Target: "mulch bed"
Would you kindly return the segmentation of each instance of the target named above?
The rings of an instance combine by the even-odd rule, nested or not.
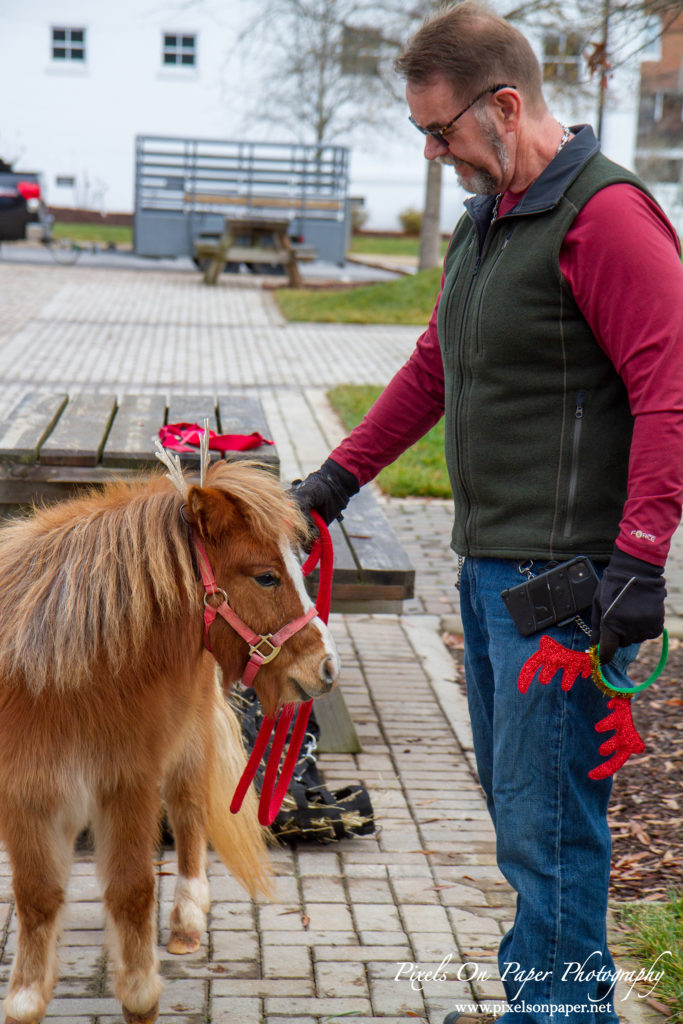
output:
[[[643,754],[631,757],[615,777],[609,817],[613,840],[612,872],[610,894],[616,901],[643,900],[660,900],[683,887],[683,642],[671,637],[667,664],[659,679],[634,699],[632,709],[634,723],[647,748]],[[651,674],[659,659],[660,640],[643,644],[632,676],[637,682]],[[460,681],[464,685],[462,638],[454,634],[444,634],[442,638],[461,668]],[[596,734],[596,752],[599,745],[613,733]]]
[[[633,720],[646,748],[643,754],[631,757],[615,778],[609,818],[613,839],[612,898],[619,900],[645,899],[658,900],[683,887],[683,643],[671,637],[667,664],[660,678],[634,698],[632,709]],[[656,666],[661,648],[659,640],[643,644],[637,663],[638,679],[645,678]]]

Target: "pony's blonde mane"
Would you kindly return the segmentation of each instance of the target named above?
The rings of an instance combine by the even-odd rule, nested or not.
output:
[[[201,617],[201,603],[188,538],[188,528],[179,511],[184,498],[164,476],[156,475],[148,480],[130,484],[115,482],[81,497],[37,510],[30,516],[0,528],[0,686],[20,682],[36,694],[47,686],[63,690],[87,685],[98,667],[115,674],[139,657],[154,635],[163,644],[163,630],[177,624],[179,612]],[[217,463],[209,470],[204,487],[221,489],[240,502],[256,543],[277,543],[284,535],[293,538],[304,531],[303,522],[277,480],[249,463]]]

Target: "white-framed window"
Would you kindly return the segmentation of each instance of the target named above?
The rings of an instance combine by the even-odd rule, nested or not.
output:
[[[51,56],[54,61],[63,62],[73,62],[84,63],[86,58],[86,31],[84,27],[54,26],[51,29]]]
[[[584,45],[582,37],[577,33],[569,33],[553,32],[544,34],[543,43],[543,81],[550,82],[576,83],[581,80],[581,75]]]
[[[175,66],[195,67],[197,58],[197,36],[193,33],[164,32],[162,36],[162,63],[164,67]]]
[[[647,19],[643,28],[643,34],[644,44],[638,52],[638,57],[641,62],[659,62],[662,58],[662,18],[654,15]]]

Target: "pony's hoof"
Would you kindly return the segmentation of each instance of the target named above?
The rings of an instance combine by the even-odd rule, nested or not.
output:
[[[198,950],[201,944],[201,937],[199,932],[195,931],[186,932],[180,931],[172,931],[167,948],[169,953],[179,955],[192,953]]]
[[[157,1019],[159,1011],[159,1004],[157,1001],[151,1009],[144,1013],[133,1013],[122,1007],[123,1016],[126,1024],[153,1024]]]

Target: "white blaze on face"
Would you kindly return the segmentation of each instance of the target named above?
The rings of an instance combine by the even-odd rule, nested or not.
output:
[[[299,564],[289,543],[285,542],[281,545],[281,551],[286,570],[291,578],[302,603],[304,613],[308,611],[314,604],[305,587],[304,578]],[[340,665],[339,658],[333,638],[326,624],[317,616],[311,620],[310,624],[318,629],[321,634],[326,655],[330,658],[334,666],[334,674],[338,676]]]

